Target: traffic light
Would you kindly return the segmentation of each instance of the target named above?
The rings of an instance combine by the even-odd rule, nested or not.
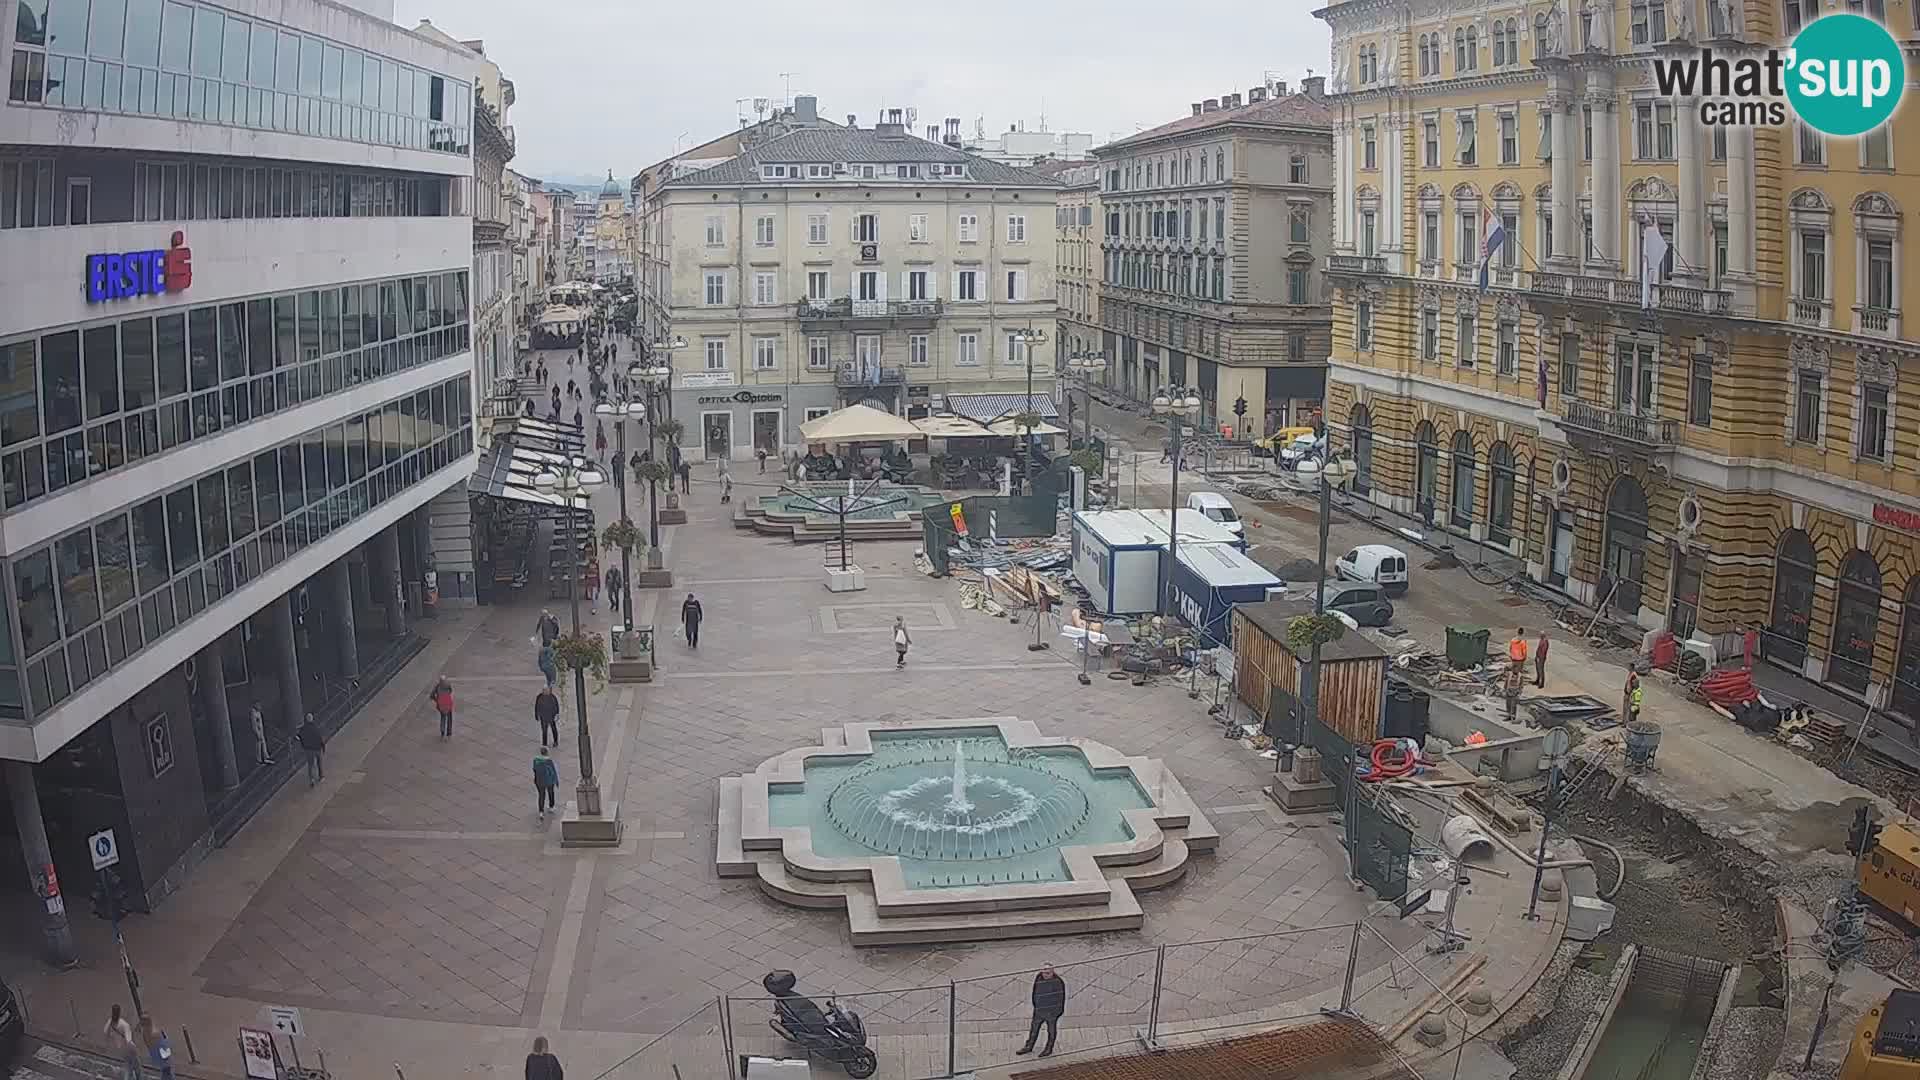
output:
[[[1247,414],[1248,404],[1244,396],[1239,396],[1234,403],[1233,408],[1234,415],[1238,418],[1242,418]]]

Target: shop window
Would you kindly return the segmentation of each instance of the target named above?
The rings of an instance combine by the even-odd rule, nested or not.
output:
[[[1762,655],[1793,668],[1801,667],[1806,657],[1816,578],[1816,557],[1810,538],[1802,530],[1790,529],[1782,533],[1776,552],[1771,624],[1761,643]]]
[[[1511,543],[1514,506],[1517,483],[1517,471],[1511,448],[1504,442],[1496,442],[1490,450],[1489,503],[1489,539],[1492,543],[1503,546]]]
[[[1600,593],[1603,603],[1624,616],[1635,616],[1640,609],[1645,549],[1648,532],[1648,505],[1642,486],[1632,476],[1621,476],[1614,483],[1608,498],[1605,538],[1603,544],[1603,574]],[[1610,602],[1605,598],[1610,591],[1612,595]]]
[[[1352,437],[1354,471],[1350,483],[1353,492],[1364,496],[1370,492],[1373,461],[1373,437],[1372,422],[1369,410],[1364,405],[1355,405],[1350,416],[1350,426]]]
[[[1881,574],[1873,555],[1856,549],[1844,562],[1838,583],[1827,682],[1864,694],[1871,680],[1880,607]]]
[[[1464,529],[1472,523],[1475,509],[1475,486],[1474,477],[1476,465],[1471,433],[1463,430],[1455,433],[1451,447],[1452,504],[1449,523],[1452,527]]]

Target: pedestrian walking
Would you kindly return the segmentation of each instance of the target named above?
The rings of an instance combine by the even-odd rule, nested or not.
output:
[[[733,489],[733,480],[730,474],[723,471],[720,477],[721,495],[720,501],[724,504],[730,503]]]
[[[454,710],[455,704],[453,689],[446,676],[442,675],[431,690],[429,695],[439,715],[440,733],[441,738],[450,738],[453,733]]]
[[[621,592],[622,579],[618,565],[610,565],[605,573],[605,582],[606,592],[609,602],[609,609],[612,613],[619,614],[621,610],[622,599]]]
[[[766,471],[766,465],[769,455],[768,449],[763,446],[756,449],[756,456],[758,464],[758,473],[763,475]]]
[[[683,603],[681,611],[684,633],[689,646],[698,649],[699,631],[703,616],[702,605],[695,595],[690,592]]]
[[[572,423],[574,427],[584,430],[583,423],[583,414],[580,408],[576,406],[572,419]]]
[[[295,736],[305,756],[310,787],[324,778],[324,768],[323,757],[325,746],[325,738],[311,713],[307,713],[304,721]]]
[[[1511,664],[1504,681],[1504,692],[1506,708],[1506,718],[1509,725],[1517,724],[1517,711],[1521,697],[1524,679],[1524,663]]]
[[[678,469],[681,482],[682,494],[690,495],[691,463],[683,458],[680,463]]]
[[[104,1027],[103,1033],[112,1054],[120,1062],[124,1080],[142,1080],[141,1052],[132,1027],[124,1016],[120,1005],[114,1004],[111,1008],[110,1018]]]
[[[543,609],[536,623],[536,630],[540,645],[551,645],[561,634],[560,624],[550,610]]]
[[[164,1080],[174,1080],[175,1074],[172,1061],[173,1053],[169,1038],[163,1029],[151,1028],[147,1037],[149,1062],[153,1070]]]
[[[557,683],[557,663],[553,645],[549,643],[541,646],[538,654],[537,665],[546,682],[546,686],[550,689]]]
[[[256,701],[251,705],[249,717],[252,733],[256,747],[256,764],[261,765],[273,765],[274,761],[270,754],[261,705]]]
[[[1550,641],[1548,631],[1543,630],[1540,634],[1533,651],[1533,659],[1535,670],[1535,688],[1545,688],[1545,675]]]
[[[584,580],[584,592],[590,608],[595,602],[600,590],[602,579],[601,572],[597,558],[589,560]]]
[[[527,1056],[525,1067],[525,1080],[565,1080],[562,1067],[556,1056],[550,1052],[547,1037],[538,1036],[534,1039],[532,1052]]]
[[[1053,1052],[1057,1036],[1057,1024],[1064,1012],[1066,1001],[1065,981],[1059,977],[1051,966],[1043,966],[1035,977],[1031,994],[1033,1012],[1028,1039],[1015,1053],[1022,1055],[1032,1053],[1042,1027],[1046,1027],[1047,1039],[1039,1054],[1040,1058],[1050,1056]]]
[[[557,766],[543,743],[534,756],[532,763],[533,780],[536,790],[536,814],[543,819],[547,811],[555,808],[555,799],[558,781]]]
[[[533,710],[540,732],[541,746],[546,747],[550,741],[553,746],[558,746],[557,721],[560,705],[551,682],[535,695]]]
[[[903,668],[911,642],[911,638],[904,621],[904,616],[897,616],[892,631],[893,642],[896,653],[896,669]]]

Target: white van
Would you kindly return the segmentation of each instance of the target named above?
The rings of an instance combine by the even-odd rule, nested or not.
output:
[[[1384,544],[1367,544],[1351,550],[1335,561],[1334,571],[1340,579],[1376,583],[1388,596],[1403,596],[1408,592],[1410,582],[1407,557],[1401,550]]]
[[[1186,504],[1187,508],[1197,511],[1237,536],[1244,534],[1244,525],[1228,498],[1217,492],[1194,492],[1189,495]]]

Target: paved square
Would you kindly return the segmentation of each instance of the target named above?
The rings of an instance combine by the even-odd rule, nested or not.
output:
[[[954,616],[945,603],[901,602],[897,603],[848,603],[825,605],[820,610],[823,633],[890,633],[896,617],[904,619],[910,631],[955,628]]]

